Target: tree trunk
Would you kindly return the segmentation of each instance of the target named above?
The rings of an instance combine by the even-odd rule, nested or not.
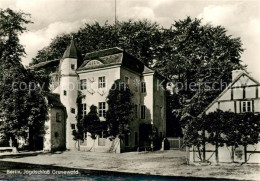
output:
[[[190,159],[190,147],[186,146],[186,161],[187,165],[189,165]]]
[[[202,162],[203,158],[201,156],[200,148],[201,147],[197,146],[199,157]]]
[[[231,160],[233,164],[234,162],[234,149],[235,151],[234,146],[232,146],[231,149]]]
[[[18,151],[18,143],[17,139],[13,136],[9,139],[11,139],[10,144],[11,147],[13,147],[13,153],[17,153]]]
[[[80,140],[78,140],[78,151],[80,151]]]
[[[94,153],[95,151],[95,143],[96,139],[94,139],[93,148],[94,146]]]
[[[219,161],[219,157],[218,146],[218,142],[216,142],[215,149],[216,162],[218,165]]]
[[[247,160],[247,146],[244,146],[244,161],[246,164]]]
[[[206,160],[206,151],[205,138],[205,130],[203,130],[203,146],[202,144],[203,148],[202,152],[203,150],[203,162],[207,161]]]

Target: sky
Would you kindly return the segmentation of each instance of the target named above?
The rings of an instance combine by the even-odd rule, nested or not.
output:
[[[227,30],[227,34],[233,37],[240,37],[243,44],[244,51],[241,57],[243,64],[248,65],[248,71],[258,80],[260,80],[260,0],[230,0],[228,1],[220,0],[134,0],[117,0],[117,19],[121,21],[130,19],[137,20],[145,18],[156,22],[165,27],[170,27],[173,22],[177,20],[183,19],[189,16],[193,18],[202,18],[203,25],[209,23],[215,26],[219,25],[224,26]],[[20,36],[20,41],[25,47],[27,56],[22,59],[24,65],[28,65],[32,58],[36,56],[37,51],[48,45],[56,36],[62,33],[66,33],[75,32],[86,23],[91,23],[98,22],[102,24],[107,21],[112,24],[115,18],[115,0],[0,0],[0,9],[10,8],[16,10],[22,10],[23,12],[31,14],[31,19],[34,23],[27,26],[29,31]]]

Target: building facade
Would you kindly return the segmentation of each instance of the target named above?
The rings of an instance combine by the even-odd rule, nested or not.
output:
[[[49,93],[46,97],[48,104],[48,115],[49,121],[48,119],[45,123],[46,130],[44,135],[43,144],[43,150],[47,151],[51,151],[64,150],[66,149],[66,134],[65,136],[66,130],[66,117],[67,119],[65,107],[63,105],[60,100],[60,96],[59,94]]]
[[[242,70],[233,70],[232,73],[232,81],[226,89],[203,111],[207,114],[215,111],[219,109],[223,111],[229,111],[234,112],[240,114],[248,112],[252,112],[256,114],[260,114],[260,97],[259,93],[260,87],[260,83],[249,74]],[[259,143],[256,145],[251,145],[246,148],[246,151],[242,146],[236,149],[240,151],[243,150],[243,153],[240,153],[240,155],[235,156],[235,161],[240,162],[244,162],[244,157],[249,158],[249,162],[253,162],[260,163],[259,150],[260,152],[260,145]],[[225,146],[223,147],[219,147],[219,162],[231,162],[230,153],[231,148]],[[214,145],[207,144],[205,149],[212,152],[207,152],[207,157],[209,158],[215,148]],[[191,151],[190,157],[192,161],[198,161],[197,153]],[[210,161],[214,162],[214,156]]]
[[[97,151],[110,151],[117,152],[135,150],[140,147],[150,146],[148,141],[142,135],[142,124],[149,124],[156,128],[158,134],[162,139],[166,134],[166,113],[165,78],[150,68],[145,65],[138,59],[124,51],[118,48],[112,48],[86,54],[82,62],[73,39],[59,62],[58,68],[54,71],[50,71],[51,80],[50,88],[54,94],[59,95],[60,101],[66,110],[64,113],[65,134],[60,133],[59,135],[65,135],[66,149],[75,149],[76,142],[73,138],[72,132],[77,128],[77,122],[76,117],[78,112],[77,99],[80,94],[85,96],[81,103],[82,112],[85,116],[90,110],[90,105],[95,105],[98,109],[98,114],[101,121],[106,121],[105,117],[108,106],[106,102],[106,98],[111,87],[115,81],[119,79],[128,84],[133,95],[132,102],[135,103],[133,120],[130,120],[130,133],[120,140],[111,141],[107,138],[99,136],[95,142],[90,137],[88,133],[85,139],[81,144],[80,148],[83,150],[89,150],[94,144]],[[48,66],[47,62],[34,67]],[[49,62],[52,65],[57,64],[57,60]],[[52,128],[56,126],[60,127],[60,125],[52,125]]]

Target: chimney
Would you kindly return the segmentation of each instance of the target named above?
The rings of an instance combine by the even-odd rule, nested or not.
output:
[[[239,69],[241,70],[233,70],[232,73],[232,81],[234,81],[238,76],[239,75],[243,72],[245,71],[243,70]]]

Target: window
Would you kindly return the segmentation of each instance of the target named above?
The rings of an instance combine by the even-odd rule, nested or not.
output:
[[[99,77],[98,80],[98,88],[104,88],[106,85],[105,81],[105,77],[103,76],[104,77]]]
[[[242,112],[251,112],[252,110],[252,102],[250,101],[243,101],[241,102],[242,106],[241,104],[242,110]]]
[[[74,130],[75,130],[75,124],[71,124],[71,129]]]
[[[146,84],[147,83],[143,82],[141,84],[141,92],[144,93],[146,92]]]
[[[67,95],[67,91],[65,89],[63,93],[64,93],[64,97],[65,96]]]
[[[57,138],[58,136],[58,132],[55,132],[54,136]]]
[[[85,116],[87,113],[87,108],[86,104],[81,104],[82,108],[82,116]]]
[[[82,90],[86,90],[87,88],[87,80],[86,79],[82,79],[81,81],[80,79],[80,89]]]
[[[135,145],[138,145],[138,134],[139,133],[135,132]]]
[[[145,119],[145,113],[146,109],[145,105],[141,105],[141,119]]]
[[[56,122],[61,122],[61,116],[57,111],[56,116]]]
[[[251,102],[247,102],[247,111],[250,112],[251,112]]]
[[[75,114],[75,108],[71,108],[71,113]]]
[[[129,84],[129,79],[126,75],[125,78],[124,82],[127,84]]]
[[[135,105],[135,118],[138,118],[138,105]]]
[[[75,70],[75,64],[71,64],[71,69],[74,70]]]
[[[106,115],[106,103],[104,102],[99,102],[99,107],[98,105],[99,111],[99,117],[105,117]]]
[[[105,146],[105,143],[106,139],[104,138],[100,138],[99,136],[98,141],[98,146]]]

